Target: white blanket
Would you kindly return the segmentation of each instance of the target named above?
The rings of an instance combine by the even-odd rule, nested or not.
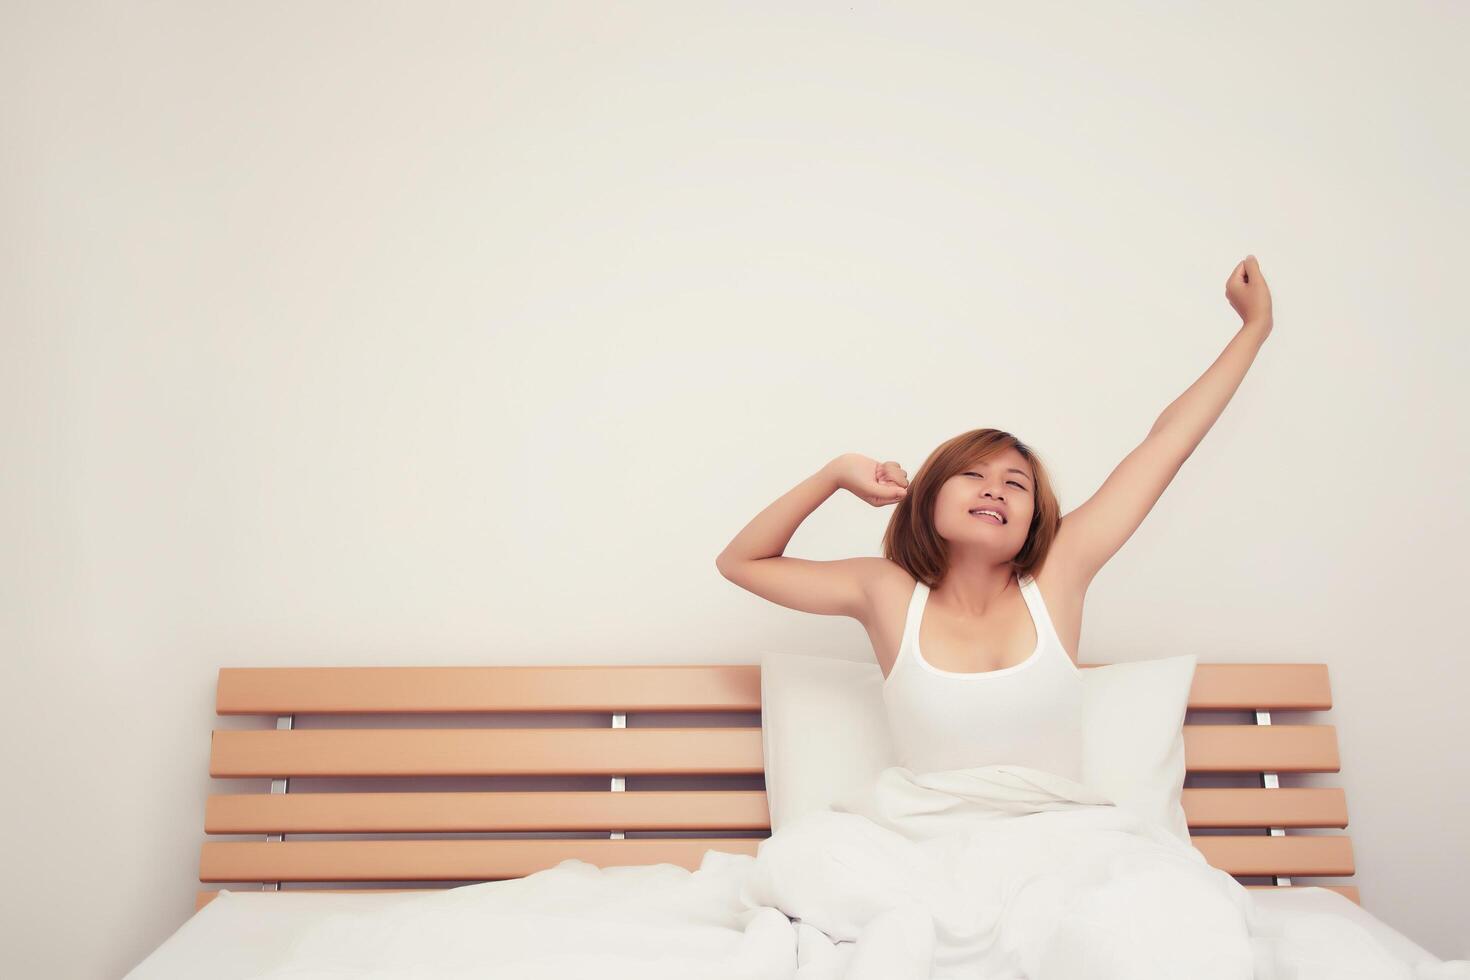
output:
[[[974,978],[982,980],[1151,980],[1186,976],[1192,980],[1444,980],[1470,977],[1470,961],[1405,964],[1348,918],[1321,914],[1278,919],[1258,907],[1247,890],[1190,845],[1070,779],[1019,766],[992,766],[918,775],[898,766],[884,771],[873,785],[828,810],[805,815],[764,840],[756,857],[708,851],[694,873],[670,864],[600,868],[574,859],[524,878],[427,893],[368,913],[337,913],[305,934],[277,968],[257,975],[260,980],[542,978],[594,975],[611,980],[783,980]]]

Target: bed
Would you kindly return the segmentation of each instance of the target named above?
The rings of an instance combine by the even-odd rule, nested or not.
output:
[[[382,909],[429,890],[526,877],[572,859],[600,867],[667,864],[694,871],[709,850],[753,857],[772,830],[763,781],[760,665],[223,668],[219,673],[216,711],[222,717],[254,719],[258,728],[219,728],[212,733],[209,775],[238,783],[207,798],[194,915],[128,975],[129,980],[256,977],[314,923],[349,910]],[[1251,785],[1184,787],[1182,798],[1192,842],[1209,864],[1233,876],[1282,915],[1331,915],[1357,923],[1398,960],[1418,968],[1443,963],[1365,907],[1356,884],[1350,838],[1344,793],[1335,786],[1281,787],[1280,774],[1339,772],[1338,746],[1332,724],[1272,724],[1271,712],[1323,712],[1332,707],[1326,664],[1198,664],[1189,693],[1189,709],[1223,723],[1183,725],[1187,770],[1202,777],[1227,775]],[[815,962],[833,951],[800,949],[800,943],[842,946],[806,929],[797,945],[802,962]]]

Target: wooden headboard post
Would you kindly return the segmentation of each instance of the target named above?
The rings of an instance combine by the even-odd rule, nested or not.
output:
[[[1279,774],[1273,771],[1263,771],[1260,776],[1261,786],[1267,789],[1280,789]],[[1256,725],[1271,725],[1270,711],[1258,709],[1254,711]],[[1291,881],[1290,877],[1283,875],[1272,875],[1273,884],[1277,886],[1291,886]],[[1281,826],[1270,826],[1267,832],[1272,836],[1285,836],[1285,828]]]
[[[289,792],[289,778],[273,778],[271,783],[270,792],[274,794],[283,794]],[[291,730],[294,723],[294,715],[287,714],[278,716],[276,720],[276,730]],[[263,883],[262,890],[279,891],[281,882],[277,881]],[[267,834],[266,842],[284,842],[284,833],[278,834]]]

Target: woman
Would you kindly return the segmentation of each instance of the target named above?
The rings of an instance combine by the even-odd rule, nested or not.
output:
[[[1211,367],[1161,414],[1151,430],[1089,500],[1062,518],[1042,461],[1010,433],[984,428],[954,437],[934,451],[911,483],[901,465],[849,453],[835,459],[757,515],[720,554],[716,565],[727,579],[781,605],[813,613],[852,616],[865,626],[884,677],[882,691],[893,743],[903,766],[916,773],[990,766],[1046,770],[1081,784],[1081,681],[1077,652],[1085,590],[1096,573],[1129,538],[1223,410],[1272,328],[1271,298],[1253,255],[1232,270],[1225,292],[1243,325]],[[1009,861],[1010,838],[960,837],[961,864],[923,858],[929,843],[898,839],[846,807],[809,813],[762,843],[749,900],[775,906],[838,939],[859,939],[855,953],[886,948],[879,933],[893,931],[916,961],[971,975],[1024,976],[1039,980],[1189,975],[1194,980],[1244,980],[1256,974],[1243,890],[1201,876],[1175,853],[1146,853],[1116,864],[1108,851],[1127,835],[1055,837],[1055,850],[1022,849]],[[875,506],[897,503],[884,538],[884,557],[811,562],[781,554],[802,520],[840,487]],[[987,869],[950,896],[931,869]]]
[[[777,604],[817,614],[852,616],[865,626],[884,677],[883,693],[896,748],[903,763],[916,772],[1000,763],[1024,764],[1080,778],[1080,675],[1076,666],[1085,591],[1094,576],[1128,539],[1220,415],[1273,327],[1271,295],[1253,254],[1232,269],[1224,292],[1243,324],[1209,369],[1163,411],[1143,442],[1127,455],[1090,499],[1063,517],[1037,453],[1007,432],[983,428],[956,436],[934,451],[911,483],[902,466],[852,453],[841,455],[762,511],[724,549],[716,563],[725,578]],[[898,503],[884,537],[884,556],[816,562],[782,555],[800,522],[838,489],[846,489],[876,507]]]

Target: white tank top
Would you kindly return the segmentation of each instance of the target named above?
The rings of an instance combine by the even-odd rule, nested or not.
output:
[[[1029,575],[1018,583],[1033,621],[1038,642],[1028,659],[1006,668],[977,672],[958,672],[939,669],[924,659],[919,646],[920,625],[930,589],[922,582],[916,582],[907,613],[900,649],[881,690],[899,763],[916,773],[999,764],[1013,764],[1044,770],[1081,782],[1082,739],[1081,734],[1082,676],[1058,638],[1035,580]]]

